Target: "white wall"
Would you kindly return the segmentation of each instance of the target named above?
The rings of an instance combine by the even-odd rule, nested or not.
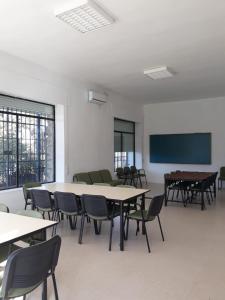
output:
[[[143,115],[143,111],[140,105],[131,103],[127,100],[116,94],[108,91],[108,103],[104,105],[100,106],[88,103],[87,98],[87,90],[92,88],[102,92],[101,88],[89,83],[74,82],[74,81],[51,72],[41,67],[7,54],[0,52],[0,92],[56,105],[56,180],[70,182],[75,172],[108,168],[113,172],[113,118],[116,117],[133,121],[138,122],[137,131],[138,135],[136,140],[137,158],[139,166],[141,166]],[[8,204],[11,209],[23,208],[23,198],[21,189],[9,191],[0,191],[0,201]]]
[[[217,98],[213,99],[205,99],[190,101],[166,103],[144,105],[144,164],[148,174],[149,180],[152,182],[163,182],[163,174],[169,172],[176,170],[213,171],[218,170],[220,166],[225,165],[225,98]],[[190,165],[168,164],[157,164],[149,162],[149,134],[162,134],[185,133],[193,133],[196,132],[212,132],[212,165]]]

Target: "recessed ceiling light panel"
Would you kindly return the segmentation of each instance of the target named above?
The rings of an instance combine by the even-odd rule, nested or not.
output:
[[[110,16],[98,5],[94,2],[90,0],[84,0],[77,6],[73,7],[69,9],[58,11],[56,13],[56,17],[60,19],[62,21],[73,27],[75,29],[82,33],[86,33],[86,32],[95,30],[108,25],[112,24],[115,20]]]
[[[172,70],[168,70],[168,67],[164,66],[163,67],[159,67],[148,69],[150,70],[146,70],[145,69],[144,74],[154,80],[161,79],[169,78],[173,77],[174,73],[170,71]]]

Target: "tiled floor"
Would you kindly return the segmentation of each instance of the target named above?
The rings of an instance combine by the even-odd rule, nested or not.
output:
[[[117,221],[114,228],[112,252],[108,252],[108,224],[103,225],[101,236],[94,236],[93,227],[86,224],[82,246],[77,244],[79,230],[71,232],[67,223],[60,227],[59,232],[62,237],[62,246],[59,263],[56,274],[60,299],[67,300],[114,300],[118,299],[141,300],[225,300],[225,192],[218,192],[216,203],[208,207],[206,211],[201,211],[199,205],[185,208],[180,205],[164,207],[161,214],[161,219],[165,234],[165,243],[162,242],[158,225],[156,221],[148,225],[152,253],[148,255],[145,239],[140,233],[138,237],[135,236],[135,224],[131,223],[129,240],[125,243],[125,251],[120,253],[118,244],[119,238],[119,222]],[[152,185],[152,195],[157,194],[163,190],[163,185]],[[40,299],[40,289],[28,297],[28,299]],[[49,299],[54,299],[51,282],[49,279]]]

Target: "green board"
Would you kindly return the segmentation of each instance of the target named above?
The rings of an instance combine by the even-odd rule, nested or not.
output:
[[[185,164],[211,164],[211,133],[188,133],[186,134],[172,134],[150,135],[149,139],[150,145],[150,162],[155,163],[162,163]]]

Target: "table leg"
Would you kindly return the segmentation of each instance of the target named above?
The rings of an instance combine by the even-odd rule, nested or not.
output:
[[[164,183],[164,187],[165,201],[165,206],[167,206],[168,199],[167,190],[167,184],[166,179]]]
[[[216,178],[213,185],[214,195],[215,198],[216,196],[216,187],[217,189],[216,184]]]
[[[142,183],[141,176],[139,176],[140,187],[142,188]]]
[[[95,234],[98,235],[100,234],[98,227],[97,220],[92,221],[94,222],[94,224]]]
[[[42,300],[47,300],[47,279],[45,279],[43,283],[42,294]],[[43,233],[44,237],[44,240],[47,240],[47,234],[46,229],[42,232],[45,232]]]
[[[145,194],[142,195],[141,208],[143,210],[145,210]],[[145,228],[145,225],[143,221],[142,224],[142,233],[144,236],[146,232]]]
[[[204,199],[204,191],[202,188],[201,193],[201,210],[204,210],[205,206]]]
[[[124,227],[123,212],[123,201],[120,201],[120,250],[123,251],[124,251]]]

